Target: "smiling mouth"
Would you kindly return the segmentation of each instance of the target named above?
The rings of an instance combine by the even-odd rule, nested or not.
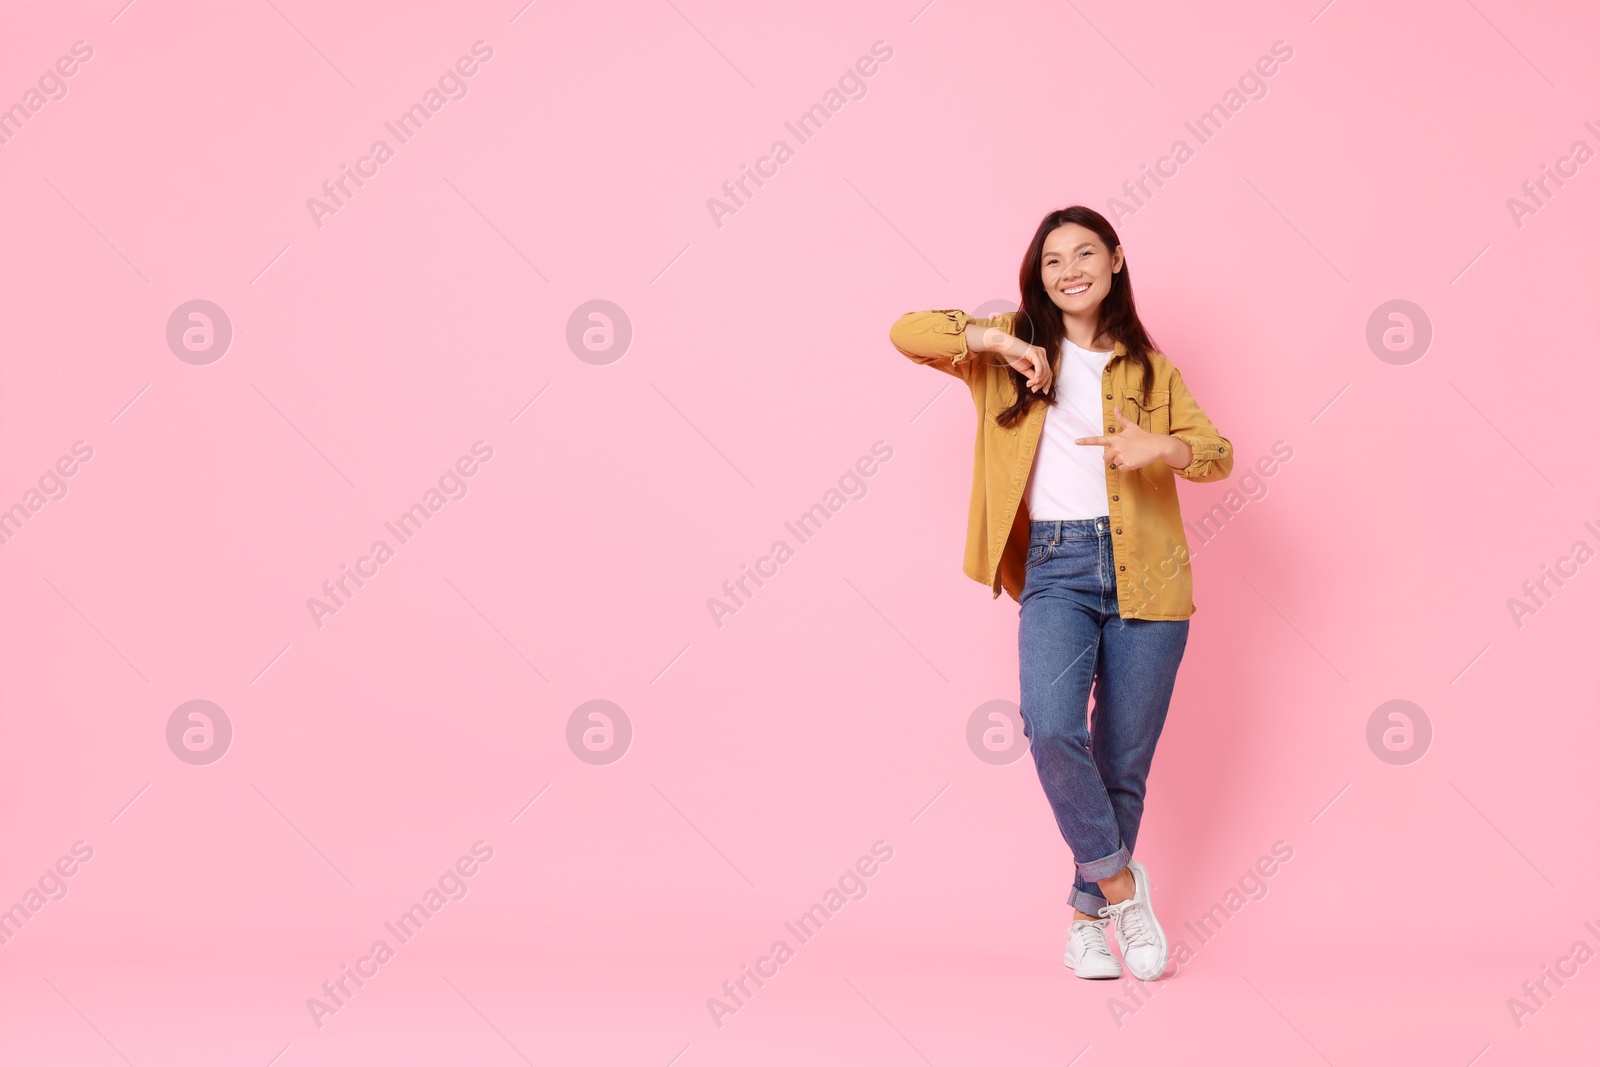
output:
[[[1087,283],[1060,290],[1063,294],[1068,296],[1079,295],[1088,290],[1091,286]]]

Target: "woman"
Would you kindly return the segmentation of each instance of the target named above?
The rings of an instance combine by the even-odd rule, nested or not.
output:
[[[1106,943],[1107,925],[1112,926],[1129,972],[1143,981],[1158,979],[1167,964],[1168,942],[1152,908],[1150,879],[1142,863],[1132,860],[1153,752],[1165,719],[1193,613],[1191,573],[1174,480],[1215,481],[1231,473],[1234,449],[1206,417],[1173,364],[1156,349],[1138,318],[1121,244],[1110,222],[1093,209],[1077,205],[1047,215],[1031,240],[1020,271],[1020,310],[978,320],[960,310],[911,312],[892,325],[890,342],[911,360],[959,377],[969,385],[979,417],[964,572],[1019,601],[1020,710],[1043,789],[1076,863],[1065,962],[1082,978],[1117,978],[1123,970]],[[1091,686],[1094,698],[1093,723],[1086,723]]]

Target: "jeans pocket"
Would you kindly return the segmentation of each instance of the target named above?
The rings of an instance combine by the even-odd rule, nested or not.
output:
[[[1031,566],[1045,559],[1050,554],[1050,546],[1048,542],[1030,542],[1026,558],[1026,565]]]

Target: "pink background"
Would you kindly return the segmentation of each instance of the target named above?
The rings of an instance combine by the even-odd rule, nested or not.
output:
[[[1600,162],[1590,162],[1519,229],[1505,203],[1600,122],[1599,17],[1587,5],[1302,3],[749,5],[657,0],[622,5],[198,3],[9,4],[0,38],[0,104],[19,100],[80,39],[95,53],[0,150],[1,508],[18,504],[77,440],[94,453],[1,549],[0,906],[18,902],[77,840],[94,853],[0,950],[0,1062],[37,1064],[1126,1064],[1575,1063],[1595,1056],[1600,962],[1589,962],[1519,1027],[1506,1003],[1581,940],[1597,951],[1596,561],[1517,627],[1505,602],[1600,524],[1593,423],[1593,272]],[[1146,323],[1238,453],[1235,477],[1181,490],[1192,523],[1281,440],[1294,454],[1195,558],[1196,613],[1138,844],[1174,941],[1280,840],[1294,855],[1178,972],[1133,1001],[1120,985],[1077,981],[1060,964],[1071,864],[1027,758],[990,766],[966,745],[974,708],[1016,696],[1016,607],[960,573],[974,416],[959,383],[905,361],[886,339],[901,312],[1015,300],[1015,265],[1044,212],[1114,196],[1281,39],[1294,57],[1120,229]],[[480,439],[494,458],[321,629],[305,604]],[[881,439],[893,459],[720,630],[705,605]],[[705,1004],[880,839],[894,857],[720,1029]],[[494,57],[320,229],[305,205],[479,39]],[[495,856],[320,1029],[306,1004],[479,839]],[[224,308],[235,335],[220,361],[192,366],[167,347],[168,316],[196,298]],[[196,698],[220,705],[234,730],[222,760],[191,766],[167,746],[168,717]],[[1392,766],[1367,746],[1368,717],[1395,698],[1418,704],[1434,730],[1424,758]],[[1422,359],[1395,366],[1367,346],[1368,317],[1396,298],[1424,308],[1434,339]],[[567,345],[568,317],[595,298],[622,307],[634,334],[623,358],[595,366]],[[620,706],[633,730],[623,759],[592,766],[566,742],[573,709],[598,698]],[[881,39],[894,53],[808,144],[783,129]],[[781,137],[796,154],[719,229],[705,202]]]

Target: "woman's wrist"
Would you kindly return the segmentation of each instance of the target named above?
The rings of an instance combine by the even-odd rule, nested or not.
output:
[[[1180,438],[1167,434],[1163,458],[1168,466],[1180,470],[1186,468],[1192,463],[1192,450],[1188,444]]]
[[[996,326],[983,326],[973,321],[965,327],[965,338],[969,352],[981,354],[1005,354],[1009,342],[1013,340],[1013,336]]]
[[[966,346],[969,353],[981,354],[986,351],[983,340],[983,335],[985,328],[974,322],[969,322],[965,327],[963,333]]]

